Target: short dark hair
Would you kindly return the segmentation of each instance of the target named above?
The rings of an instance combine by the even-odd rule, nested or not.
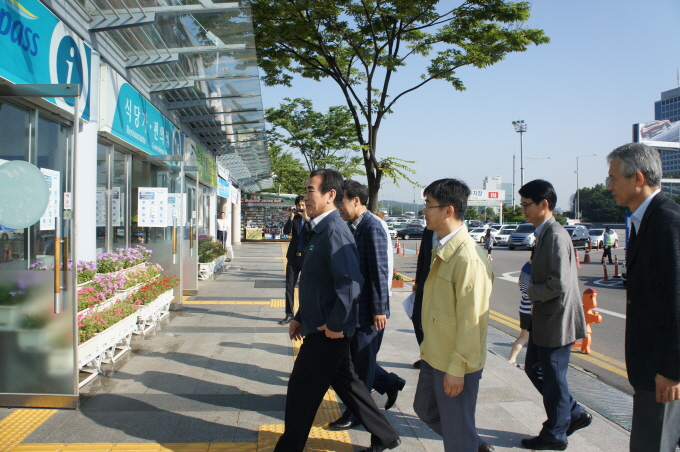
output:
[[[314,177],[319,176],[321,179],[320,189],[322,194],[325,194],[334,189],[336,193],[334,201],[334,205],[337,207],[341,206],[343,198],[343,177],[339,172],[332,169],[318,169],[311,172],[310,179]]]
[[[295,198],[295,205],[299,205],[302,200],[303,202],[304,196],[305,195],[300,195]]]
[[[557,198],[553,185],[549,182],[541,179],[537,179],[529,182],[522,186],[518,191],[518,192],[522,197],[530,199],[537,204],[544,200],[548,201],[548,207],[550,211],[554,211],[556,206]]]
[[[465,212],[467,208],[467,201],[471,193],[471,191],[465,183],[456,179],[448,178],[435,181],[428,185],[423,192],[425,196],[429,195],[436,200],[441,205],[450,205],[454,207],[454,214],[457,219],[463,220]]]
[[[362,184],[356,181],[347,179],[343,182],[343,186],[344,196],[349,199],[353,199],[358,197],[360,202],[363,206],[367,205],[369,196],[368,188]]]

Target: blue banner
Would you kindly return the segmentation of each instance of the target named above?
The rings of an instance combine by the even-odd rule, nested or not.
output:
[[[229,198],[230,196],[230,186],[229,182],[226,181],[220,177],[218,179],[218,183],[217,192],[218,196],[225,198]]]
[[[2,58],[0,65],[0,76],[15,84],[58,84],[77,83],[82,86],[81,105],[81,117],[85,120],[90,120],[90,108],[91,64],[92,50],[71,30],[37,0],[0,0],[0,54]],[[47,100],[72,113],[75,102],[74,98],[48,98]]]

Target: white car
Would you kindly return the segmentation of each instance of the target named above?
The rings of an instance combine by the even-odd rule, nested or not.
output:
[[[397,237],[397,231],[394,229],[390,227],[388,227],[388,233],[390,238],[393,239]]]
[[[593,228],[588,231],[590,243],[593,248],[603,248],[605,241],[604,233],[604,229],[597,229]],[[611,242],[615,247],[618,246],[618,236],[615,231],[610,229]]]
[[[496,244],[502,246],[507,246],[509,242],[510,236],[517,228],[517,225],[503,225],[495,236]]]
[[[486,234],[487,228],[475,228],[469,231],[469,235],[477,242],[483,243],[483,238]]]

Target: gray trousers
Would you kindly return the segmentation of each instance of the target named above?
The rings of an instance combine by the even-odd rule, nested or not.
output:
[[[477,452],[483,440],[478,436],[475,424],[475,416],[477,397],[482,374],[482,370],[465,375],[463,391],[457,396],[451,398],[445,394],[443,385],[445,373],[433,368],[426,362],[422,361],[414,403],[414,409],[419,418],[436,432],[443,437],[444,448],[445,452]]]
[[[656,402],[656,395],[654,391],[640,391],[636,390],[633,397],[633,416],[630,440],[630,452],[674,452],[680,444],[680,400],[663,404]]]

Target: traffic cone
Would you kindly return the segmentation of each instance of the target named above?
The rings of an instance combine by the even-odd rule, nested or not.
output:
[[[591,259],[589,247],[587,249],[586,247],[584,259],[583,263],[591,263]]]
[[[619,269],[618,256],[615,256],[615,265],[614,269],[615,269],[613,278],[618,278],[622,277],[619,274]]]
[[[602,281],[610,281],[609,277],[608,279],[607,267],[605,263],[603,263],[604,277]]]
[[[581,268],[580,259],[579,260],[578,250],[576,249],[574,249],[575,253],[576,266],[577,268]]]
[[[398,236],[395,243],[395,247],[397,250],[397,254],[400,247],[400,244]]]

